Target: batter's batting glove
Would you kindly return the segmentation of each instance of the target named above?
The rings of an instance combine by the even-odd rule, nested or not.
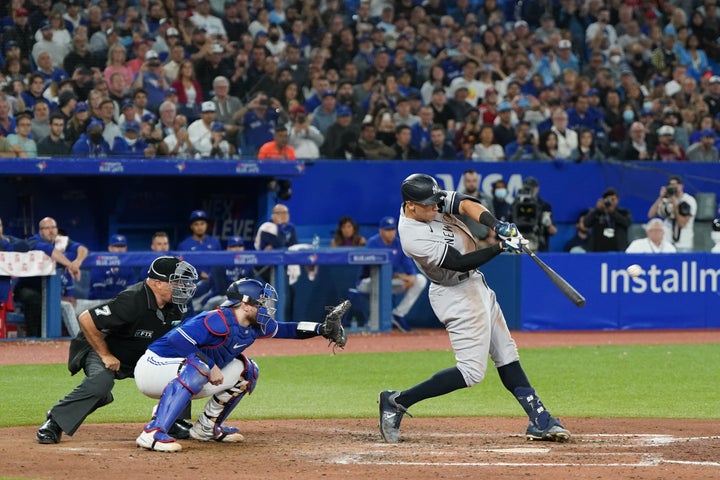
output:
[[[495,225],[495,231],[498,237],[515,237],[519,235],[519,232],[516,225],[512,223],[500,221]]]
[[[506,237],[500,236],[501,245],[504,251],[512,253],[519,254],[523,253],[523,246],[529,243],[523,236],[518,234],[517,236],[511,237]]]
[[[351,304],[350,300],[346,300],[331,309],[325,317],[325,321],[321,324],[319,333],[325,338],[329,340],[329,344],[333,344],[333,351],[336,346],[343,349],[347,342],[347,337],[342,324],[342,320],[345,313],[349,310]]]

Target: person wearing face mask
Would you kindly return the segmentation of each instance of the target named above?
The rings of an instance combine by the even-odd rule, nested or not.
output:
[[[492,192],[493,196],[492,203],[492,210],[494,213],[496,218],[502,221],[509,221],[512,215],[512,202],[508,200],[507,196],[508,194],[507,185],[505,181],[501,179],[492,184]]]
[[[140,135],[140,126],[138,122],[134,121],[126,121],[123,125],[123,136],[115,138],[112,151],[114,155],[132,158],[150,158],[154,156],[154,149],[150,148],[148,144]]]
[[[287,44],[281,37],[280,32],[278,27],[272,24],[268,31],[268,39],[265,44],[265,48],[269,50],[273,56],[277,56],[284,52]]]
[[[81,134],[73,146],[71,152],[73,156],[81,156],[97,158],[102,157],[107,157],[110,153],[110,146],[103,137],[104,123],[100,120],[93,118],[88,125],[85,133]]]

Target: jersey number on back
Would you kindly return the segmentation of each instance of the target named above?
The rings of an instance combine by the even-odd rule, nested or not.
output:
[[[97,308],[94,310],[97,317],[98,316],[109,316],[112,314],[108,305],[105,305],[101,308]]]

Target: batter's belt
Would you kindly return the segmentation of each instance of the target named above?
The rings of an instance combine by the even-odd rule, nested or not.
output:
[[[471,272],[466,272],[447,280],[441,283],[433,281],[430,282],[437,285],[448,286],[454,286],[464,282],[470,278]]]

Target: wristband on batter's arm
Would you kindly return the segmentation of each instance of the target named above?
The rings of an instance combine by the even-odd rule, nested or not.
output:
[[[494,216],[492,213],[486,210],[479,216],[478,222],[488,227],[494,231],[499,221]]]

